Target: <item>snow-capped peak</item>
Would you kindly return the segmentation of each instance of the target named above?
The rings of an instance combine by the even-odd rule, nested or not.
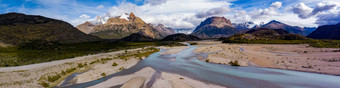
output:
[[[121,19],[127,19],[125,20],[129,21],[128,16],[129,18],[129,14],[127,13],[125,13],[121,15],[120,18]]]

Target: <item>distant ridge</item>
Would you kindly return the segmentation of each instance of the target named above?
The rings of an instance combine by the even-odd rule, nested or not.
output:
[[[307,36],[308,38],[319,39],[329,39],[340,40],[340,23],[339,23],[335,25],[326,25],[318,27],[316,30]]]

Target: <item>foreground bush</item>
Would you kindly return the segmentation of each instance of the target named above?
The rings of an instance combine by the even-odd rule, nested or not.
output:
[[[228,63],[232,66],[240,66],[240,65],[236,59],[235,61],[231,61]]]

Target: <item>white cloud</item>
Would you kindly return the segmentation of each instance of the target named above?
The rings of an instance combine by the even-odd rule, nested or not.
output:
[[[91,17],[85,14],[83,14],[79,16],[79,18],[84,19],[89,19]]]
[[[318,3],[316,7],[313,9],[308,6],[307,7],[304,3],[300,3],[296,5],[292,8],[292,11],[300,17],[300,18],[305,19],[313,16],[318,14],[319,13],[331,10],[332,9],[337,7],[337,3],[333,2],[322,2]]]
[[[282,2],[275,2],[271,4],[268,8],[262,9],[257,9],[250,11],[246,12],[248,11],[242,10],[235,10],[234,19],[232,19],[232,21],[238,23],[245,22],[254,21],[254,22],[259,24],[260,23],[255,21],[264,21],[264,19],[267,19],[273,16],[281,15],[280,14],[278,11],[278,9],[282,7]]]
[[[340,11],[336,12],[334,12],[324,13],[317,16],[318,19],[317,19],[315,23],[321,25],[331,25],[340,23]]]
[[[276,9],[280,8],[282,6],[282,2],[275,2],[273,3],[272,3],[270,7]]]
[[[167,0],[147,0],[144,2],[149,3],[152,5],[159,5],[167,2]]]
[[[104,5],[100,5],[96,7],[96,9],[100,9],[104,8]]]
[[[223,15],[223,11],[227,11],[228,6],[229,7],[230,3],[226,1],[214,0],[169,0],[156,5],[155,4],[150,2],[152,0],[149,0],[149,3],[145,3],[144,5],[138,6],[135,4],[130,3],[126,2],[122,2],[118,5],[110,8],[107,14],[101,15],[101,18],[106,17],[113,17],[118,16],[124,13],[128,13],[132,12],[137,16],[142,18],[145,22],[154,24],[158,24],[160,23],[165,25],[166,26],[174,28],[192,28],[196,27],[199,23],[205,19],[206,18],[195,18],[197,13],[211,10],[215,10],[216,12],[211,11],[206,15]],[[216,10],[224,10],[220,12]]]
[[[226,13],[231,11],[232,10],[228,7],[220,7],[216,8],[213,8],[208,10],[208,11],[197,13],[196,16],[198,18],[204,18],[217,15],[224,15]]]
[[[81,15],[77,18],[70,21],[71,24],[78,24],[84,23],[84,22],[89,20],[91,17],[85,14],[83,14]],[[75,25],[75,26],[76,26],[77,25]]]
[[[292,9],[293,13],[297,14],[301,19],[305,19],[309,18],[314,17],[316,18],[315,23],[319,25],[319,26],[324,25],[332,24],[336,24],[340,22],[340,10],[336,9],[339,8],[339,2],[323,1],[318,3],[317,4],[314,9],[310,8],[310,7],[305,5],[304,3],[299,3],[301,4],[295,5]]]
[[[298,14],[299,17],[303,19],[309,18],[309,14],[312,13],[313,9],[307,6],[303,3],[300,3],[296,5],[292,8],[293,13]]]

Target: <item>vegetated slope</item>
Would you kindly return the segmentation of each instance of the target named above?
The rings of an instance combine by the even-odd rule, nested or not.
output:
[[[308,38],[319,39],[329,39],[340,40],[340,23],[339,23],[335,25],[326,25],[318,27],[316,30],[307,36]]]
[[[97,41],[101,39],[99,38],[94,36],[88,35],[78,30],[70,24],[60,20],[57,20],[40,16],[31,15],[27,15],[19,13],[8,13],[6,14],[1,14],[0,17],[0,42],[10,45],[19,45],[25,43],[29,43],[33,41],[44,41],[48,42],[69,43],[77,43],[84,42]]]
[[[305,40],[306,38],[300,35],[295,34],[291,34],[288,32],[282,29],[267,29],[261,28],[263,29],[251,30],[243,34],[236,34],[227,38],[226,39],[224,42],[242,41],[246,41],[259,40]]]
[[[164,41],[191,41],[202,40],[198,37],[193,35],[188,35],[180,33],[178,34],[176,34],[170,35],[161,40]]]
[[[132,42],[143,42],[154,41],[154,39],[150,37],[142,35],[143,34],[136,33],[134,33],[129,36],[122,38],[121,41]]]

